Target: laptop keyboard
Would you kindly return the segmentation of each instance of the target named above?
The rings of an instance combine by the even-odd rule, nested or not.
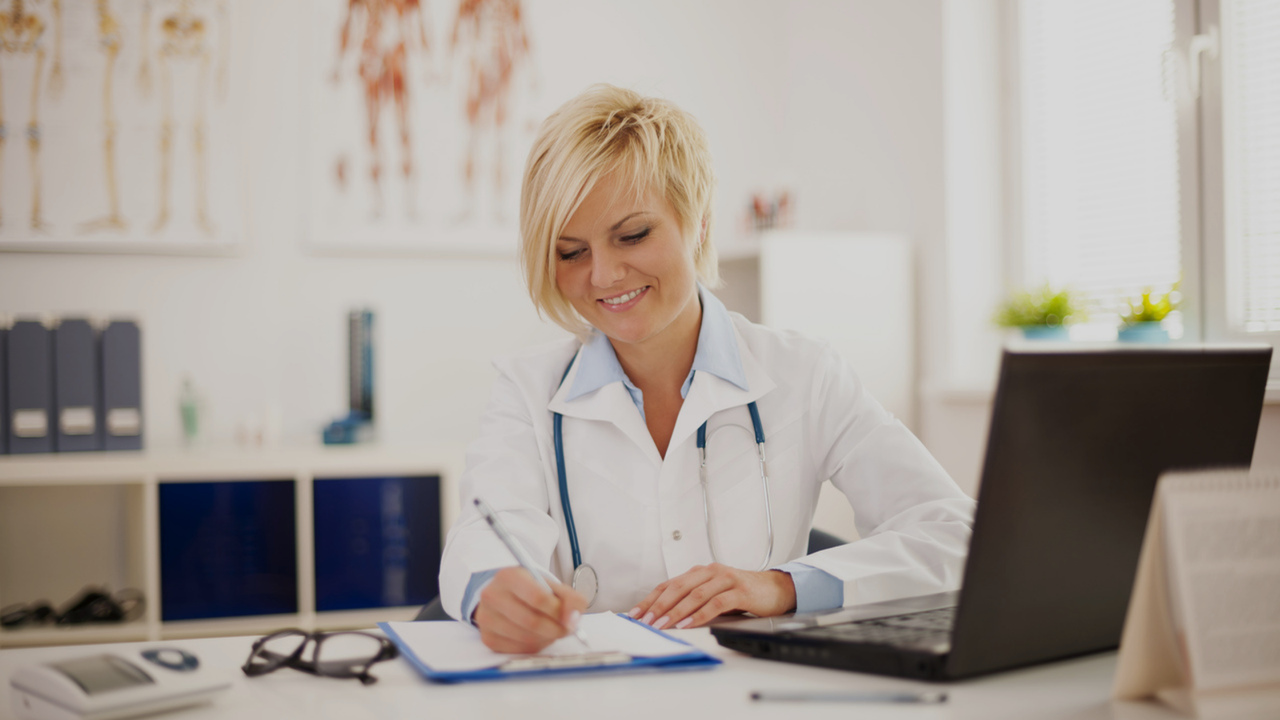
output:
[[[935,644],[949,642],[956,608],[950,607],[917,613],[873,619],[807,630],[800,633],[840,638],[848,641],[892,645],[906,645]]]

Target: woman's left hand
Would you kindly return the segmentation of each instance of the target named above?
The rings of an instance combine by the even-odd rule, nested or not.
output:
[[[698,566],[657,586],[628,614],[658,629],[674,626],[679,629],[701,626],[718,616],[734,612],[748,612],[762,617],[776,615],[792,611],[796,605],[794,584],[789,573],[772,570],[757,572],[741,570],[717,563],[704,566]]]

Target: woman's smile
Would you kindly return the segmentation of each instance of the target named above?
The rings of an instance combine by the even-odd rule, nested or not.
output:
[[[622,312],[635,307],[649,290],[649,286],[645,286],[634,290],[610,297],[600,299],[598,302],[603,304],[605,309],[612,312]]]

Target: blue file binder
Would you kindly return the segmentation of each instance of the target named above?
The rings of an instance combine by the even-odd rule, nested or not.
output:
[[[8,426],[7,385],[8,381],[7,374],[7,349],[8,327],[0,327],[0,454],[8,454],[8,439],[9,433]]]
[[[53,334],[54,384],[55,411],[53,418],[55,426],[55,447],[60,452],[94,451],[103,449],[99,428],[99,405],[97,342],[95,330],[85,319],[63,319],[55,328]]]
[[[412,477],[317,478],[313,484],[315,587],[316,610],[324,611],[424,605],[437,595],[441,549],[441,526],[439,476]]]
[[[6,409],[10,453],[45,453],[54,451],[52,414],[53,410],[53,391],[51,341],[48,328],[41,321],[17,321],[11,327],[8,340],[7,377],[7,405]]]
[[[140,328],[133,321],[113,321],[103,331],[101,341],[103,450],[141,450],[143,445],[143,429]]]
[[[161,482],[159,486],[159,514],[161,617],[163,621],[294,613],[298,611],[297,554],[294,481],[288,480],[212,482]]]

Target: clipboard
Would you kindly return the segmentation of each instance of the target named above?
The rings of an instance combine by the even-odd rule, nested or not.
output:
[[[382,622],[377,624],[396,645],[405,659],[423,676],[434,682],[449,683],[498,680],[576,674],[710,669],[724,662],[685,642],[654,629],[626,615],[618,614],[618,618],[688,649],[687,652],[657,656],[634,656],[621,652],[610,651],[557,656],[523,655],[512,655],[509,660],[495,667],[464,670],[444,670],[431,667],[415,650],[415,644],[396,630],[396,625],[416,625],[420,623],[394,623]],[[449,624],[457,621],[444,621]]]

